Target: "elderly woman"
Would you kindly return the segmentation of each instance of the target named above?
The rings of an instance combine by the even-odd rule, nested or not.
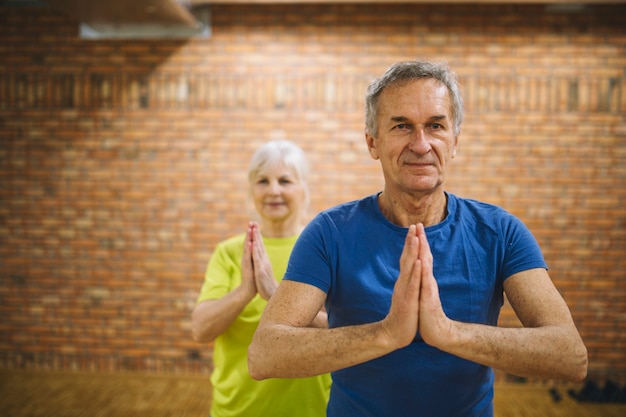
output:
[[[264,308],[283,277],[292,248],[305,223],[305,214],[308,203],[308,191],[306,183],[307,165],[304,152],[290,141],[272,141],[259,148],[251,159],[248,174],[251,198],[258,215],[258,222],[250,222],[246,232],[223,241],[217,245],[208,264],[202,289],[192,315],[193,340],[204,343],[215,341],[213,358],[214,368],[211,377],[213,391],[211,417],[245,416],[274,417],[314,417],[324,416],[330,388],[330,375],[299,379],[274,379],[255,381],[249,375],[247,364],[247,350]],[[309,325],[327,328],[326,313],[320,311]]]

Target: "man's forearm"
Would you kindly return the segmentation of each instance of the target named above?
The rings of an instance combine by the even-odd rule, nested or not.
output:
[[[381,356],[394,350],[382,332],[380,322],[360,325],[328,329],[305,327],[294,327],[283,324],[269,324],[258,329],[249,348],[248,363],[251,376],[256,379],[295,377],[308,377],[322,374],[352,366]]]
[[[455,322],[456,335],[447,345],[439,347],[443,350],[468,360],[483,364],[515,375],[533,378],[562,379],[574,382],[579,382],[585,378],[587,370],[587,351],[575,328],[567,325],[556,325],[533,328],[506,328],[475,324]]]

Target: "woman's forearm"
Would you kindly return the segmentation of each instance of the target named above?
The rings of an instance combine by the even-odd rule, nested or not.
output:
[[[221,298],[206,300],[196,305],[191,315],[192,338],[197,342],[206,343],[212,341],[226,330],[243,310],[252,298],[248,295],[239,287]]]

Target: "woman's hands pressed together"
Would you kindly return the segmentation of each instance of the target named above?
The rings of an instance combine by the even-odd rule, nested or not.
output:
[[[274,293],[278,285],[273,273],[271,264],[264,246],[258,224],[255,222],[250,222],[247,229],[242,260],[242,286],[254,294],[258,293],[263,299],[268,300]]]

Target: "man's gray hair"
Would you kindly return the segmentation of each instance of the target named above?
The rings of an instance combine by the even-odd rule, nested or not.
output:
[[[378,136],[378,110],[380,96],[385,89],[389,86],[408,82],[419,79],[434,79],[440,82],[447,87],[449,93],[451,104],[451,113],[454,135],[458,136],[460,132],[464,114],[463,105],[463,101],[455,72],[451,71],[446,63],[421,60],[412,61],[399,62],[389,67],[381,77],[375,80],[369,85],[366,96],[366,105],[365,110],[366,128],[370,135],[374,137]]]

